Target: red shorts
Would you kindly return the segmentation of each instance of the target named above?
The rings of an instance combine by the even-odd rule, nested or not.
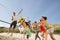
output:
[[[47,32],[46,31],[43,25],[41,25],[38,27],[42,30],[39,31],[43,32]]]

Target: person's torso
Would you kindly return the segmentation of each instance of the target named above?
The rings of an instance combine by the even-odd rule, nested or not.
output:
[[[25,31],[27,35],[31,35],[31,30],[27,27],[25,30]]]
[[[11,17],[13,17],[13,20],[11,21],[16,21],[17,20],[17,16],[16,15]]]

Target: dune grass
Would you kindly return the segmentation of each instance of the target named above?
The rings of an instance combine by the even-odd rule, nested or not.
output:
[[[60,24],[52,24],[54,28],[54,34],[60,34]],[[0,33],[3,33],[8,32],[8,28],[2,27],[0,27]],[[14,32],[15,33],[19,33],[19,31],[17,27]]]

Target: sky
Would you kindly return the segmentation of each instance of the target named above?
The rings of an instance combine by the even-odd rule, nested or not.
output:
[[[11,22],[11,17],[13,13],[14,12],[18,13],[21,8],[23,8],[23,10],[19,16],[18,15],[18,20],[20,17],[24,17],[25,18],[30,17],[28,18],[32,21],[30,22],[38,21],[40,21],[38,20],[42,17],[40,16],[47,16],[48,18],[48,22],[51,24],[56,24],[60,23],[60,0],[0,0],[0,20],[1,20],[11,23],[12,21]],[[1,26],[9,27],[9,24],[8,24],[1,22],[0,23]]]

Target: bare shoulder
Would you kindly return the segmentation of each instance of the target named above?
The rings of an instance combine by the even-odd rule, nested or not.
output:
[[[46,20],[44,24],[46,25],[50,25],[49,24]]]

